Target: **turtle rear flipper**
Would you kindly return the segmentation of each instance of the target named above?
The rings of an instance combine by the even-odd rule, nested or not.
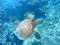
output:
[[[41,37],[39,33],[40,32],[38,32],[34,30],[34,34],[36,38],[37,39],[41,39]]]

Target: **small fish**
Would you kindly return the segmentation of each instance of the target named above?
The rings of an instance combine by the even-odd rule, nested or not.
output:
[[[34,22],[31,18],[27,18],[29,19],[26,19],[22,21],[14,32],[14,33],[20,40],[24,40],[31,36],[33,33],[37,39],[40,39],[41,38],[39,32],[35,30],[34,31],[34,27],[42,21],[43,21],[43,18],[40,18],[35,21]]]

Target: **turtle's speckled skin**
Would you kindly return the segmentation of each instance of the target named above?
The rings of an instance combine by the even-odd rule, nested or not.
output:
[[[32,19],[26,19],[22,21],[14,32],[17,37],[22,40],[23,40],[31,36],[33,32],[33,25],[30,23],[32,23]]]

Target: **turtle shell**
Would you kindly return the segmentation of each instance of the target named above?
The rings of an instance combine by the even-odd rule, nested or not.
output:
[[[14,32],[17,37],[22,40],[26,39],[26,38],[30,37],[33,32],[33,27],[31,23],[32,23],[32,20],[30,19],[26,19],[22,21]]]

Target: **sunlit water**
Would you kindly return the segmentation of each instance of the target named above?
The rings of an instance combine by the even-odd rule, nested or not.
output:
[[[27,17],[25,16],[28,12],[29,15],[29,13],[33,13],[35,16],[34,20],[38,18],[44,18],[44,21],[38,25],[37,26],[36,25],[34,29],[39,31],[40,35],[41,35],[41,39],[39,40],[36,39],[34,35],[33,35],[27,39],[25,40],[24,41],[22,45],[60,45],[60,0],[0,0],[0,45],[20,45],[19,41],[18,43],[14,41],[10,41],[13,39],[13,36],[10,36],[17,27],[21,21],[25,18]],[[17,38],[16,41],[18,40]]]

